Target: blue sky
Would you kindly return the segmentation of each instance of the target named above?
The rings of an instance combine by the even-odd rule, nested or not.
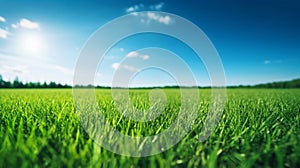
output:
[[[227,85],[252,84],[300,78],[300,1],[269,1],[265,0],[243,1],[153,1],[125,1],[121,0],[115,1],[26,1],[0,0],[0,73],[6,80],[13,80],[17,75],[21,81],[54,81],[62,83],[72,84],[74,71],[80,51],[89,38],[99,27],[116,18],[133,12],[146,11],[161,11],[176,14],[189,20],[203,30],[214,45],[218,52],[222,61],[226,77]],[[145,61],[150,61],[154,57],[146,53],[141,54],[142,48],[155,47],[164,48],[176,54],[186,62],[194,74],[198,85],[203,86],[210,85],[210,79],[203,63],[188,46],[173,38],[163,35],[147,33],[132,36],[122,40],[111,48],[104,57],[95,76],[95,83],[101,85],[111,85],[115,71],[139,71],[134,65],[119,63],[126,58],[139,59]],[[129,85],[136,86],[168,85],[177,84],[172,75],[158,69],[147,69],[136,74]],[[168,19],[164,18],[161,23],[169,25]],[[167,66],[174,66],[171,61],[166,63]]]

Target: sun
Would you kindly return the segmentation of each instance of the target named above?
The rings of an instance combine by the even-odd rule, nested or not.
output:
[[[45,43],[44,45],[44,40],[42,35],[37,33],[25,33],[21,35],[20,40],[20,47],[23,54],[34,56],[38,56],[43,50]]]

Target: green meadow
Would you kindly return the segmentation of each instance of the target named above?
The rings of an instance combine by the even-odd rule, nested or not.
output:
[[[72,94],[72,89],[0,89],[0,167],[300,167],[300,89],[227,89],[227,97],[226,104],[218,125],[209,138],[203,142],[199,142],[199,135],[207,114],[211,100],[211,89],[200,89],[199,115],[189,133],[175,146],[159,154],[146,157],[130,157],[117,155],[94,143],[85,131],[80,122],[75,109]],[[147,122],[130,122],[130,119],[120,117],[120,112],[115,108],[110,89],[96,89],[96,96],[100,111],[112,125],[122,133],[130,136],[153,135],[160,130],[167,129],[177,115],[180,108],[180,95],[179,89],[163,89],[167,97],[166,107],[161,115],[157,119]],[[141,109],[149,108],[148,89],[132,89],[130,95],[134,106]]]

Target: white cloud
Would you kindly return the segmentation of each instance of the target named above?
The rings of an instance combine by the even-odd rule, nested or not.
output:
[[[162,16],[156,13],[152,12],[147,12],[147,15],[148,19],[153,20],[158,22],[163,23],[167,25],[171,23],[172,21],[171,17],[167,15],[166,16]]]
[[[12,24],[11,27],[14,28],[18,28],[18,25],[16,24]]]
[[[6,19],[4,17],[0,16],[0,22],[6,22]]]
[[[128,7],[126,10],[127,13],[132,13],[133,11],[133,13],[137,11],[140,11],[144,9],[157,10],[161,10],[163,8],[164,4],[164,2],[160,2],[160,3],[148,6],[145,7],[144,4],[138,4]]]
[[[163,16],[165,17],[160,17],[159,20],[159,22],[166,24],[168,24],[172,21],[171,20],[170,16]]]
[[[112,66],[113,69],[118,70],[122,69],[130,71],[139,71],[139,69],[133,66],[128,65],[124,64],[117,63],[113,63]]]
[[[126,12],[129,12],[127,13],[135,11],[135,8],[134,7],[130,7],[126,9]]]
[[[270,64],[272,62],[270,60],[266,60],[265,59],[264,64]]]
[[[151,21],[155,21],[160,23],[168,25],[172,23],[174,23],[174,21],[171,17],[167,15],[163,16],[162,15],[157,13],[158,12],[147,12],[146,14],[137,12],[137,11],[141,11],[142,9],[147,8],[149,9],[158,11],[162,9],[165,3],[161,2],[160,3],[146,7],[142,4],[132,6],[126,9],[126,12],[131,14],[132,15],[139,17],[141,17],[140,20],[143,23],[149,24]]]
[[[7,37],[10,33],[6,30],[0,28],[0,38],[6,39]]]
[[[138,52],[134,51],[130,52],[127,54],[127,57],[136,57],[140,54]]]
[[[129,13],[134,16],[138,16],[139,15],[138,12],[131,12],[133,13]]]
[[[149,12],[145,13],[147,14],[134,12],[132,13],[131,14],[137,17],[140,17],[140,21],[143,23],[149,24],[152,21],[154,21],[168,25],[172,23],[174,23],[174,21],[171,17],[167,15],[163,16],[155,12]]]
[[[127,70],[132,71],[139,71],[139,69],[133,66],[131,66],[124,64],[126,65],[121,65],[121,67]]]
[[[116,70],[120,68],[120,63],[113,63],[112,66],[112,68]]]
[[[159,19],[159,15],[156,14],[152,12],[148,12],[147,15],[147,16],[149,19],[158,20]]]
[[[40,27],[39,23],[31,21],[25,18],[23,18],[16,24],[15,24],[10,25],[14,28],[19,28],[19,27],[27,29],[39,29]]]
[[[127,55],[127,57],[131,58],[138,57],[144,59],[142,60],[146,60],[150,58],[150,56],[148,55],[143,55],[139,53],[136,51],[131,51],[133,52],[129,52]]]
[[[20,26],[24,28],[31,29],[39,29],[40,27],[38,23],[30,21],[31,20],[25,19],[24,18],[20,20]]]
[[[155,5],[152,5],[151,4],[150,9],[155,10],[161,10],[163,8],[164,4],[165,3],[161,2]]]
[[[148,55],[143,55],[142,58],[144,60],[146,60],[150,58],[150,56]]]
[[[128,8],[126,10],[127,13],[136,12],[134,11],[142,10],[140,9],[144,7],[144,5],[142,4],[138,4],[140,5],[135,5]]]

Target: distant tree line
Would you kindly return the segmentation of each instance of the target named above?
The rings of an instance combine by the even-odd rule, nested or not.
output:
[[[37,82],[28,82],[24,83],[18,79],[18,77],[15,78],[13,82],[3,80],[2,75],[0,75],[0,88],[71,88],[71,86],[67,85],[63,85],[59,83],[52,82],[48,83],[44,82],[43,83]]]
[[[276,82],[260,84],[249,86],[251,85],[246,85],[232,86],[228,87],[231,88],[300,88],[300,79],[293,79],[295,80],[287,81]]]
[[[18,77],[17,76],[13,82],[3,80],[2,75],[0,75],[0,88],[72,88],[72,86],[68,85],[63,85],[59,83],[52,82],[48,83],[44,82],[43,83],[37,82],[28,82],[24,83],[18,79]],[[300,88],[300,79],[293,79],[295,80],[287,81],[275,82],[262,84],[252,85],[246,85],[230,86],[227,88]],[[104,86],[95,86],[90,84],[90,85],[83,86],[85,85],[76,85],[75,88],[110,88],[112,87]],[[139,89],[154,88],[180,88],[180,86],[164,86],[160,87],[142,87]],[[200,88],[212,88],[210,87],[197,87]],[[140,88],[135,88],[138,89]]]
[[[300,88],[300,79],[296,79],[289,81],[275,82],[263,84],[259,84],[254,86],[254,87],[259,88]]]

